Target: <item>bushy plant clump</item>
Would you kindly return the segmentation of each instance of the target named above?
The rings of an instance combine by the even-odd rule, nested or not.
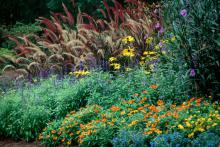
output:
[[[136,93],[134,95],[134,99],[128,100],[122,100],[108,109],[104,109],[100,106],[96,105],[91,105],[81,109],[80,111],[68,114],[62,121],[55,121],[48,125],[40,135],[39,138],[42,142],[48,145],[52,145],[65,144],[65,145],[78,144],[82,146],[106,146],[112,144],[116,146],[125,145],[149,145],[151,140],[155,146],[163,145],[191,145],[190,141],[196,138],[193,143],[205,136],[200,133],[213,129],[217,132],[216,137],[218,139],[220,122],[219,105],[211,104],[207,101],[203,101],[202,98],[193,98],[179,105],[171,104],[165,104],[162,100],[158,100],[154,105],[150,98],[151,97],[144,97],[148,94],[145,90],[140,95]],[[173,132],[181,132],[182,134],[165,135]],[[153,85],[149,88],[156,92],[157,88]],[[157,137],[162,134],[164,134],[165,138],[163,136]],[[213,144],[219,143],[219,140],[214,143]],[[168,140],[170,140],[170,144]]]
[[[23,138],[27,140],[34,139],[36,133],[46,125],[46,122],[52,121],[54,119],[60,119],[72,110],[77,110],[83,106],[96,104],[101,106],[105,109],[110,108],[114,103],[124,99],[128,100],[133,99],[135,93],[142,93],[143,90],[153,103],[158,99],[160,99],[169,102],[178,100],[179,93],[173,94],[174,90],[171,89],[165,93],[163,91],[164,84],[160,88],[160,83],[152,83],[149,76],[144,70],[134,70],[115,75],[103,72],[91,72],[87,77],[79,79],[72,75],[59,80],[59,77],[54,76],[48,79],[34,79],[32,84],[28,83],[22,84],[21,82],[16,84],[17,88],[16,90],[10,90],[4,94],[1,95],[0,104],[1,108],[0,115],[1,130],[2,134],[5,134],[14,138]],[[18,131],[24,129],[27,124],[30,126],[28,130]],[[149,89],[149,85],[153,85],[152,88],[157,88],[156,91]],[[170,95],[178,97],[176,99],[166,98],[172,96]],[[185,97],[178,101],[180,102],[189,98]],[[45,119],[38,119],[39,116]],[[34,111],[37,109],[42,110],[40,111]],[[33,117],[30,120],[28,116]],[[16,136],[12,135],[16,132]],[[165,94],[162,97],[161,94]]]
[[[219,96],[220,86],[219,71],[220,63],[219,37],[219,4],[218,0],[205,0],[175,1],[164,0],[164,9],[165,7],[164,18],[165,22],[167,25],[167,30],[169,30],[176,35],[178,43],[170,47],[170,48],[179,60],[182,60],[187,67],[190,72],[189,76],[192,78],[193,87],[192,91],[197,94],[203,93],[201,94],[214,95],[216,99]]]

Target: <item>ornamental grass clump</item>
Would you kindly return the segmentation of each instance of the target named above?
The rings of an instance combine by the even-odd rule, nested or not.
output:
[[[119,70],[123,65],[120,63],[116,63],[112,65],[108,62],[109,58],[113,57],[117,58],[122,56],[126,57],[123,61],[129,69],[129,65],[136,64],[136,60],[138,60],[144,50],[148,50],[145,43],[146,36],[155,36],[158,32],[152,26],[157,22],[161,22],[161,18],[157,14],[151,15],[151,11],[155,5],[148,5],[140,1],[135,0],[126,2],[129,6],[128,8],[124,8],[119,2],[113,0],[113,6],[109,6],[107,2],[102,2],[106,10],[100,9],[100,11],[104,17],[103,19],[96,19],[83,12],[80,12],[75,19],[65,5],[63,5],[64,13],[52,13],[51,19],[41,17],[37,20],[41,23],[42,35],[40,36],[34,35],[32,34],[21,37],[15,37],[9,36],[10,40],[14,41],[16,45],[15,49],[17,54],[16,59],[12,60],[8,58],[3,60],[10,60],[14,69],[22,69],[35,76],[40,74],[40,71],[52,70],[56,73],[60,74],[83,70],[90,70],[94,68],[100,67],[105,70]],[[7,67],[2,72],[7,71]],[[71,28],[75,25],[75,29]]]

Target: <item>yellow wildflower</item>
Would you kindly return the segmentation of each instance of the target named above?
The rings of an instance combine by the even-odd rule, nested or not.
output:
[[[68,141],[67,144],[70,145],[71,143],[71,141]]]
[[[176,36],[173,36],[171,39],[172,42],[176,41]]]
[[[128,47],[129,48],[125,48],[122,52],[122,55],[128,57],[133,57],[134,55],[134,48]]]
[[[160,46],[159,45],[155,45],[154,48],[155,50],[159,50],[160,48]]]
[[[179,129],[184,129],[184,128],[180,123],[178,126]]]
[[[131,43],[135,41],[134,37],[130,36],[128,36],[124,38],[123,37],[122,42],[126,44],[129,42],[131,42]]]
[[[113,66],[114,70],[119,70],[121,66],[120,64],[116,63],[112,64],[109,65]]]
[[[78,70],[80,71],[70,72],[70,75],[75,75],[76,77],[89,75],[91,73],[88,71],[82,70]]]
[[[192,138],[194,135],[194,133],[191,133],[187,135],[189,136],[187,137]]]
[[[145,63],[144,61],[140,61],[139,63],[142,67],[143,65],[144,67]]]
[[[109,60],[109,62],[113,62],[118,60],[114,57],[110,57]]]
[[[151,44],[153,40],[153,39],[154,38],[150,37],[146,39],[146,44]]]
[[[217,123],[215,123],[211,126],[213,127],[217,126]]]
[[[130,68],[125,68],[125,72],[126,70],[127,72],[133,70]]]
[[[151,51],[144,51],[143,55],[145,56],[148,55],[153,55],[157,54],[157,52]]]
[[[119,114],[122,115],[126,114],[125,113],[125,111],[123,111]]]
[[[191,124],[188,122],[186,122],[186,126],[189,127],[191,127]]]
[[[167,39],[163,40],[160,41],[164,44],[165,44],[169,42],[169,40]]]

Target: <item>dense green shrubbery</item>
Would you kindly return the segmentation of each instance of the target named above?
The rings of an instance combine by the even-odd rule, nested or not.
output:
[[[51,78],[47,80],[41,80],[39,84],[33,85],[28,84],[25,86],[20,88],[15,91],[10,91],[1,97],[0,102],[0,107],[2,108],[0,112],[0,118],[5,118],[0,120],[0,128],[2,133],[6,134],[15,138],[23,138],[27,140],[34,139],[36,136],[36,132],[40,131],[46,124],[46,122],[50,121],[53,119],[59,119],[66,115],[69,111],[73,110],[77,110],[81,107],[87,105],[92,105],[96,104],[101,106],[105,108],[109,108],[111,106],[116,102],[122,99],[128,100],[134,98],[133,93],[141,93],[145,90],[151,85],[158,84],[158,91],[156,93],[149,90],[147,95],[151,100],[153,104],[159,97],[165,100],[172,101],[176,99],[164,99],[167,97],[175,96],[177,97],[179,93],[174,94],[171,87],[165,94],[163,91],[163,87],[160,88],[160,83],[152,83],[148,77],[143,70],[137,70],[115,76],[107,73],[94,72],[89,77],[80,79],[73,82],[74,78],[67,78],[62,80],[58,80],[55,78]],[[24,126],[30,126],[27,130],[20,132]],[[44,120],[38,119],[38,117],[44,118]],[[163,97],[159,96],[164,93]],[[34,112],[37,108],[39,111]],[[17,134],[16,137],[12,135]],[[161,85],[165,87],[167,85]],[[40,109],[43,113],[40,113]],[[34,113],[32,115],[30,111]],[[156,85],[153,87],[157,87]]]
[[[173,52],[177,56],[178,60],[183,60],[187,65],[188,69],[190,69],[190,74],[194,87],[193,91],[197,93],[210,94],[215,96],[219,95],[220,87],[220,80],[218,75],[220,75],[219,69],[220,65],[219,34],[219,4],[218,0],[201,0],[179,1],[174,1],[164,0],[164,4],[165,10],[164,15],[165,15],[164,19],[167,25],[167,30],[171,30],[177,38],[178,43],[171,48]]]

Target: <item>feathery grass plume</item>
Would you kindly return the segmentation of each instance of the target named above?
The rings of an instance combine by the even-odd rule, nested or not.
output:
[[[106,19],[95,19],[86,13],[80,12],[78,14],[75,23],[74,18],[65,5],[63,5],[64,10],[64,14],[60,13],[51,13],[51,19],[40,17],[38,20],[41,24],[43,35],[34,37],[34,41],[31,41],[30,36],[27,36],[15,38],[10,36],[10,39],[16,43],[16,47],[17,56],[26,58],[27,60],[32,62],[27,65],[27,70],[31,72],[28,68],[32,67],[36,64],[40,69],[45,69],[54,65],[61,67],[67,64],[75,64],[75,67],[84,67],[89,68],[102,63],[102,61],[108,61],[108,58],[121,56],[121,53],[125,47],[122,43],[121,39],[127,36],[133,36],[135,39],[135,43],[132,43],[132,47],[137,48],[133,61],[138,59],[146,46],[144,37],[152,35],[154,30],[152,24],[160,18],[152,15],[146,8],[147,6],[143,3],[137,0],[132,0],[126,1],[129,7],[130,8],[124,8],[121,4],[114,0],[113,2],[114,6],[109,6],[105,1],[103,3],[107,12],[101,9],[100,11]],[[71,28],[72,24],[76,24],[76,29]],[[152,22],[148,20],[152,18]],[[36,70],[40,70],[37,67]]]

